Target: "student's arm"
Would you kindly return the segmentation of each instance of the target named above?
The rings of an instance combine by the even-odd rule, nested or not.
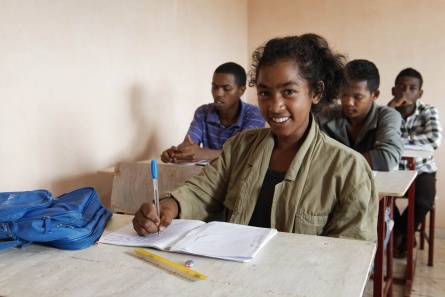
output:
[[[342,214],[344,219],[336,217],[333,224],[329,226],[331,231],[328,235],[329,236],[344,238],[351,238],[375,242],[377,241],[377,229],[378,201],[379,201],[375,186],[370,180],[366,183],[359,184],[344,200],[342,204],[337,207],[341,209],[337,214]]]
[[[367,152],[361,153],[366,160],[369,165],[372,169],[374,169],[371,156],[370,152],[369,151]],[[375,170],[377,170],[376,168]]]
[[[233,164],[232,160],[237,156],[229,151],[224,155],[224,149],[220,156],[207,164],[203,169],[201,173],[194,176],[184,183],[179,185],[173,189],[169,189],[169,191],[161,193],[162,202],[164,197],[172,197],[178,202],[179,208],[179,214],[178,218],[183,219],[194,219],[206,221],[213,219],[219,215],[224,208],[224,201],[226,197],[229,186],[229,179]]]
[[[409,135],[407,139],[403,139],[407,142],[414,145],[419,144],[421,145],[428,144],[432,145],[433,148],[436,149],[440,146],[442,138],[442,129],[440,124],[438,111],[435,107],[431,106],[427,106],[423,111],[421,115],[425,118],[423,127],[415,127],[415,132]]]
[[[401,135],[401,128],[400,130],[402,119],[400,113],[393,109],[385,107],[379,107],[378,116],[379,115],[375,140],[372,150],[363,153],[363,155],[373,170],[382,171],[390,171],[397,167],[401,159],[404,147]]]

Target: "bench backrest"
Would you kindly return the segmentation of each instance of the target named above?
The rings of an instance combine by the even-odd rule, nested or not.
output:
[[[142,203],[153,201],[154,196],[153,183],[151,172],[151,167],[150,162],[123,162],[118,164],[115,168],[115,172],[113,182],[111,198],[111,210],[117,213],[134,214],[139,208]],[[170,189],[187,180],[202,171],[203,166],[191,166],[172,164],[165,164],[158,161],[158,185],[160,194],[166,190]]]

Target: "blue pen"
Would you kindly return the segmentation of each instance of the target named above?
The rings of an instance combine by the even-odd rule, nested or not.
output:
[[[153,180],[154,194],[154,201],[157,214],[160,220],[160,212],[159,199],[158,180],[158,175],[157,164],[156,160],[152,160],[151,163],[151,171]],[[159,227],[158,228],[158,235],[160,234]]]

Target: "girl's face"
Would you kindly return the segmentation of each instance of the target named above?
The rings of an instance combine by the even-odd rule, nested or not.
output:
[[[309,124],[309,118],[312,104],[316,104],[320,99],[320,94],[312,94],[309,89],[307,81],[301,77],[299,67],[297,63],[293,61],[279,61],[272,64],[264,65],[259,69],[257,81],[257,89],[258,105],[262,115],[276,136],[278,141],[295,142],[299,141],[304,134]]]

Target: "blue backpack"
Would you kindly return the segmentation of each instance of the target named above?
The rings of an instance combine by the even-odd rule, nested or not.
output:
[[[89,247],[99,239],[112,213],[103,206],[95,189],[88,187],[78,189],[55,198],[47,190],[41,190],[18,192],[6,192],[0,193],[0,250],[21,245],[23,247],[32,242],[45,243],[61,249],[70,250],[77,250]]]

